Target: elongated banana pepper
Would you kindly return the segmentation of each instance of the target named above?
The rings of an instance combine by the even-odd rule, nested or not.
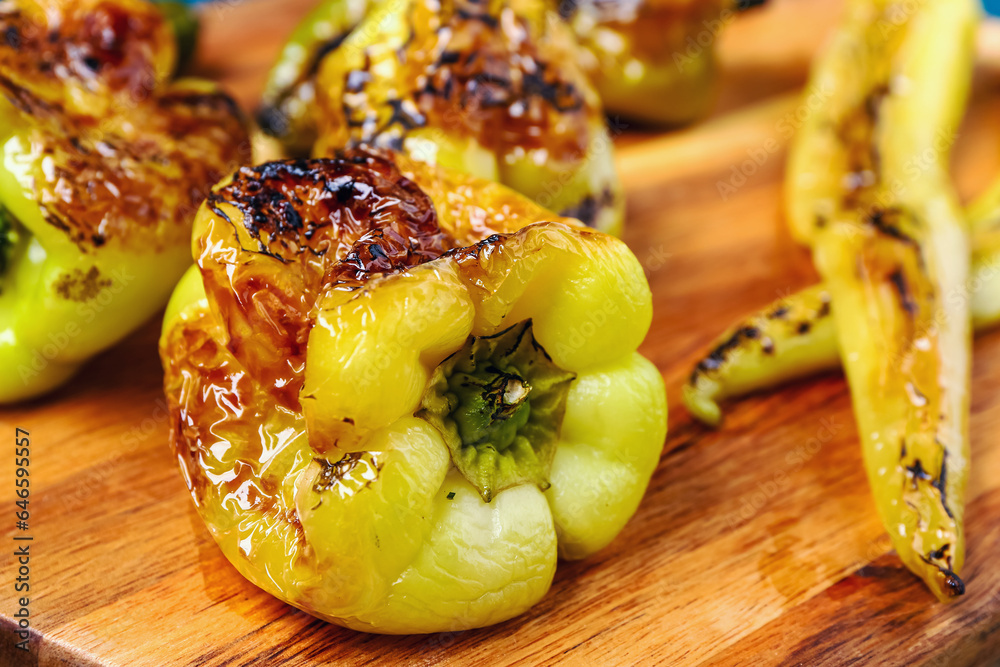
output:
[[[554,215],[502,186],[406,159],[353,151],[335,158],[278,162],[243,169],[217,187],[197,216],[193,245],[198,266],[184,277],[169,305],[160,346],[177,458],[200,513],[228,559],[250,581],[283,600],[335,624],[378,633],[419,633],[479,627],[513,617],[540,600],[551,584],[557,557],[584,558],[609,543],[635,511],[665,441],[666,398],[661,374],[636,351],[651,322],[651,296],[640,264],[621,242]]]
[[[4,162],[0,166],[0,369],[0,403],[21,400],[46,392],[68,379],[88,358],[114,344],[165,305],[174,284],[191,260],[187,247],[195,210],[214,182],[249,158],[247,134],[231,99],[201,80],[169,82],[178,50],[170,26],[154,5],[128,0],[94,0],[79,2],[21,0],[0,5],[0,90],[0,129]]]
[[[841,367],[840,354],[831,312],[832,300],[829,291],[821,284],[798,291],[777,300],[731,327],[713,343],[708,354],[697,363],[683,390],[685,404],[695,417],[710,426],[718,426],[723,418],[719,402]],[[963,293],[969,298],[973,327],[976,332],[986,331],[1000,324],[1000,178],[996,184],[969,206],[966,213],[972,232],[972,269]]]
[[[901,559],[943,601],[965,592],[959,574],[964,558],[963,513],[969,454],[968,429],[971,336],[969,299],[961,297],[969,274],[970,250],[962,215],[947,178],[948,150],[963,112],[970,80],[977,13],[972,0],[931,0],[918,4],[887,0],[854,0],[830,47],[819,58],[809,85],[834,94],[804,125],[791,151],[788,180],[788,216],[794,235],[813,246],[815,259],[831,303],[834,329],[849,382],[867,470],[880,516]]]

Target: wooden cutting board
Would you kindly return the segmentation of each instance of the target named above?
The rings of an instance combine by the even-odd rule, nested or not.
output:
[[[226,562],[197,517],[167,445],[167,418],[156,351],[157,322],[91,363],[73,383],[44,400],[0,411],[0,432],[9,446],[17,426],[31,432],[31,654],[14,651],[13,458],[8,447],[0,465],[0,496],[8,506],[0,534],[0,665],[248,665],[510,663],[741,665],[986,664],[1000,652],[1000,416],[1000,332],[980,337],[975,344],[972,429],[974,465],[969,488],[967,595],[952,606],[939,605],[891,552],[867,488],[847,391],[840,375],[830,375],[747,400],[729,410],[724,428],[714,433],[693,422],[679,402],[680,386],[698,356],[736,316],[816,280],[808,255],[791,242],[781,222],[780,193],[787,138],[802,103],[792,91],[803,83],[810,56],[838,13],[838,0],[776,1],[770,8],[739,19],[720,39],[725,84],[713,119],[676,134],[630,128],[619,139],[618,163],[629,196],[628,242],[647,269],[655,300],[655,323],[642,350],[662,369],[671,402],[670,430],[661,463],[636,516],[612,546],[585,562],[561,564],[551,591],[530,613],[492,628],[445,635],[385,637],[345,631],[285,605],[249,584]],[[247,106],[252,104],[273,54],[309,1],[230,0],[206,9],[200,70],[225,82]],[[1000,168],[1000,76],[985,66],[977,77],[976,100],[957,147],[955,174],[964,198],[978,192]],[[982,52],[996,51],[1000,42],[983,39]],[[723,195],[720,182],[736,187]]]

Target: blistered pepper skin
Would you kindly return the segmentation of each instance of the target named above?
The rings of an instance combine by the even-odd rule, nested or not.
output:
[[[635,351],[651,322],[651,298],[640,264],[621,242],[554,215],[504,187],[395,156],[353,151],[336,158],[273,163],[242,171],[218,186],[198,215],[192,244],[198,266],[184,277],[168,307],[161,342],[166,392],[174,420],[173,446],[199,512],[228,559],[252,582],[289,603],[336,624],[377,633],[419,633],[477,628],[517,616],[539,600],[549,588],[558,556],[582,559],[610,542],[634,512],[659,458],[665,437],[666,401],[661,374]],[[467,401],[469,385],[446,382],[457,363],[500,393],[482,393],[501,412],[484,413]],[[484,428],[458,446],[474,448],[478,456],[455,459],[453,446],[473,422]],[[517,332],[515,347],[480,344],[491,339],[506,340]],[[532,440],[540,433],[556,434],[555,444]]]
[[[4,4],[0,12],[0,29],[7,36],[0,46],[0,144],[4,153],[0,169],[0,368],[0,403],[27,399],[49,391],[67,380],[88,358],[114,344],[154,314],[167,300],[173,285],[189,263],[188,240],[194,211],[216,180],[250,157],[247,135],[233,101],[207,83],[193,80],[170,82],[177,51],[170,25],[151,4],[122,0],[94,0],[78,3],[26,0]]]
[[[676,125],[690,122],[708,113],[715,95],[716,63],[715,44],[704,44],[706,37],[713,41],[741,10],[764,3],[759,1],[697,0],[652,0],[601,2],[590,0],[553,0],[547,4],[567,23],[580,46],[578,62],[595,85],[605,109],[612,115],[649,123]],[[379,0],[324,0],[298,25],[268,77],[258,117],[262,128],[280,141],[293,156],[307,156],[317,137],[316,98],[316,78],[323,59],[336,50],[374,7]]]

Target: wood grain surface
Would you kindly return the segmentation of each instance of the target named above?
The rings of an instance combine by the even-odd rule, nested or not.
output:
[[[9,447],[0,462],[0,497],[9,509],[0,521],[0,665],[175,665],[458,664],[941,665],[992,665],[1000,651],[1000,394],[1000,331],[977,338],[974,359],[972,432],[974,461],[968,497],[967,595],[952,606],[940,605],[892,554],[868,491],[845,382],[834,374],[732,405],[723,428],[713,433],[693,422],[680,404],[680,387],[692,364],[720,331],[742,313],[816,280],[808,255],[790,241],[780,217],[780,190],[788,135],[803,101],[794,91],[802,85],[811,56],[840,10],[837,0],[780,1],[739,20],[720,37],[724,84],[715,116],[697,127],[672,133],[629,128],[619,139],[618,164],[628,191],[628,242],[647,269],[655,300],[654,324],[642,351],[662,369],[671,403],[670,430],[661,463],[637,514],[613,545],[585,562],[561,563],[551,593],[526,615],[492,628],[445,635],[386,637],[344,631],[279,602],[246,582],[224,559],[194,510],[167,444],[167,414],[161,394],[156,321],[88,365],[70,385],[44,400],[0,411],[0,432],[9,444],[17,426],[32,432],[31,656],[14,650],[13,459]],[[223,82],[250,107],[276,50],[309,1],[230,0],[206,9],[199,70]],[[976,194],[1000,169],[1000,80],[993,67],[980,68],[973,107],[957,146],[954,171],[963,198]],[[981,52],[997,52],[997,42],[986,37]],[[720,193],[720,182],[733,184],[736,192]]]

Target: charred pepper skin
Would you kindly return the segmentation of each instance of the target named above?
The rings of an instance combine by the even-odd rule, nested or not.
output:
[[[672,125],[686,124],[706,114],[713,102],[717,69],[714,43],[706,47],[696,39],[707,33],[714,38],[739,12],[764,2],[729,2],[725,0],[653,0],[602,2],[591,0],[554,0],[547,4],[569,25],[580,46],[579,62],[594,84],[608,113],[648,123]],[[280,140],[292,156],[308,156],[318,131],[315,117],[316,79],[322,59],[339,47],[379,0],[324,0],[302,21],[283,50],[268,79],[258,117],[262,129]]]
[[[399,157],[353,150],[334,158],[271,163],[242,171],[219,185],[199,213],[192,243],[198,266],[185,275],[167,309],[160,349],[173,424],[172,444],[199,512],[226,556],[247,579],[283,600],[338,625],[378,633],[418,633],[466,629],[496,623],[521,613],[546,594],[558,558],[584,558],[609,543],[636,509],[662,450],[667,425],[663,377],[635,351],[651,322],[651,297],[640,264],[621,242],[554,215],[502,186]]]
[[[543,3],[533,0],[494,0],[486,4],[463,0],[441,4],[428,0],[379,3],[341,45],[322,60],[316,84],[319,137],[313,154],[326,155],[345,146],[363,145],[400,150],[414,158],[508,185],[546,208],[580,220],[597,230],[618,235],[623,225],[624,197],[613,163],[613,148],[597,93],[577,64],[577,46],[567,26]]]
[[[171,27],[153,5],[129,0],[94,0],[75,2],[18,0],[0,8],[0,29],[6,37],[0,44],[0,130],[3,160],[0,166],[0,366],[7,371],[0,380],[0,404],[40,396],[68,380],[87,359],[117,342],[160,309],[190,260],[186,246],[197,205],[216,180],[250,157],[247,133],[233,102],[209,84],[192,80],[170,82],[178,52]]]

